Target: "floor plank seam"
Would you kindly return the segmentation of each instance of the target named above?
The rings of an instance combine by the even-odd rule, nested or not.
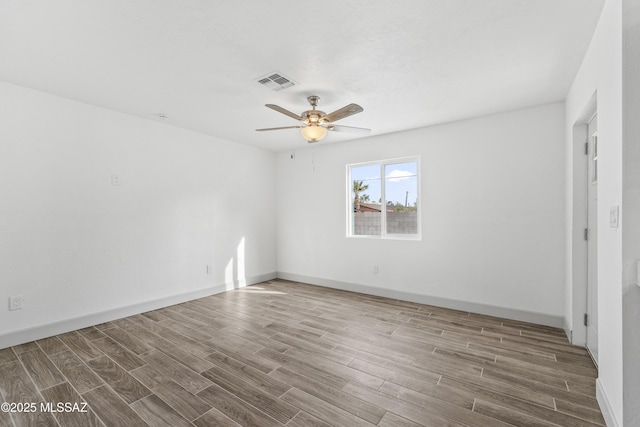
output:
[[[10,369],[23,376],[39,400],[66,389],[83,399],[110,396],[123,413],[89,406],[98,423],[109,425],[130,416],[132,426],[162,414],[184,426],[236,423],[249,426],[298,425],[318,419],[330,425],[369,425],[439,425],[447,423],[491,426],[542,424],[589,426],[604,423],[595,398],[595,369],[587,354],[571,347],[560,329],[482,315],[285,281],[276,280],[105,323],[14,347],[3,353],[0,349],[0,391],[10,376],[1,372]],[[148,374],[169,380],[176,395],[165,393],[145,379]],[[66,369],[77,367],[96,378],[76,384]],[[315,384],[312,395],[294,386],[296,381]],[[179,396],[198,398],[192,409],[181,406]],[[60,426],[63,415],[55,414],[51,421]],[[9,415],[9,425],[17,426],[17,418]],[[311,404],[313,415],[303,410]]]

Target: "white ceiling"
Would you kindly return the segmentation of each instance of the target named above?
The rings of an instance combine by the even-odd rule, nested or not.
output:
[[[279,0],[0,0],[0,79],[99,106],[155,120],[160,112],[168,116],[166,123],[234,141],[277,151],[306,146],[297,129],[256,133],[255,128],[296,125],[296,121],[263,106],[267,103],[277,104],[298,114],[309,108],[305,98],[313,93],[321,97],[319,108],[328,113],[354,101],[365,110],[336,124],[373,128],[372,135],[381,134],[564,100],[593,34],[604,0],[327,0],[320,2]],[[258,84],[255,79],[277,70],[299,83],[277,93]],[[321,144],[347,140],[355,136],[332,132]]]

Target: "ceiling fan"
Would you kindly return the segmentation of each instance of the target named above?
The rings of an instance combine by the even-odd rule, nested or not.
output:
[[[304,111],[302,114],[298,115],[279,106],[272,104],[266,104],[265,106],[288,116],[303,123],[297,126],[292,126],[269,128],[256,129],[256,131],[267,131],[298,128],[301,129],[301,135],[310,143],[319,141],[327,135],[328,131],[345,132],[364,134],[370,133],[370,129],[354,127],[334,125],[333,122],[364,111],[362,107],[353,103],[348,105],[328,114],[322,111],[316,109],[318,103],[319,97],[315,95],[307,97],[308,102],[312,106],[311,110]]]

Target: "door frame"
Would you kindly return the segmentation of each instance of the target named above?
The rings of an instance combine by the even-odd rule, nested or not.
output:
[[[598,142],[597,112],[588,120],[588,130],[587,139],[589,148],[587,157],[588,173],[586,184],[587,192],[587,226],[588,230],[587,249],[587,305],[585,309],[585,314],[589,319],[585,319],[586,339],[585,346],[595,365],[598,366],[598,356],[599,352],[597,319],[599,318],[598,313],[598,214],[599,207],[598,186],[599,175],[597,162]],[[590,344],[589,335],[594,318],[596,319],[595,328],[595,343]],[[591,206],[591,198],[594,198],[595,206]],[[591,254],[592,250],[596,254],[593,258]],[[595,129],[591,124],[595,122]],[[595,303],[591,300],[595,297]]]
[[[568,214],[571,226],[570,231],[570,263],[568,276],[569,286],[567,293],[568,314],[571,318],[565,320],[565,331],[570,341],[573,345],[585,347],[588,328],[584,324],[584,315],[587,311],[587,279],[588,263],[587,242],[584,238],[584,230],[587,226],[587,215],[588,201],[587,197],[588,169],[589,156],[585,154],[585,144],[588,139],[587,123],[597,112],[597,93],[594,93],[591,98],[585,105],[583,111],[574,124],[571,130],[572,145],[569,153],[571,168],[570,183],[571,199],[570,198],[571,208]]]

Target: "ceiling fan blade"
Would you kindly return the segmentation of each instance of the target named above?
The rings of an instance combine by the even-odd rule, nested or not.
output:
[[[298,115],[277,105],[273,104],[265,104],[265,106],[276,111],[286,115],[294,119],[299,121],[303,119]]]
[[[323,117],[323,119],[329,122],[333,122],[364,111],[362,107],[356,104],[352,103],[333,112]]]
[[[270,131],[275,130],[290,129],[297,128],[301,128],[304,126],[286,126],[288,127],[284,127],[266,128],[256,129],[256,131]]]
[[[347,126],[333,125],[328,125],[330,126],[325,126],[331,131],[342,132],[358,134],[367,134],[371,132],[371,129],[366,128],[354,127]]]

